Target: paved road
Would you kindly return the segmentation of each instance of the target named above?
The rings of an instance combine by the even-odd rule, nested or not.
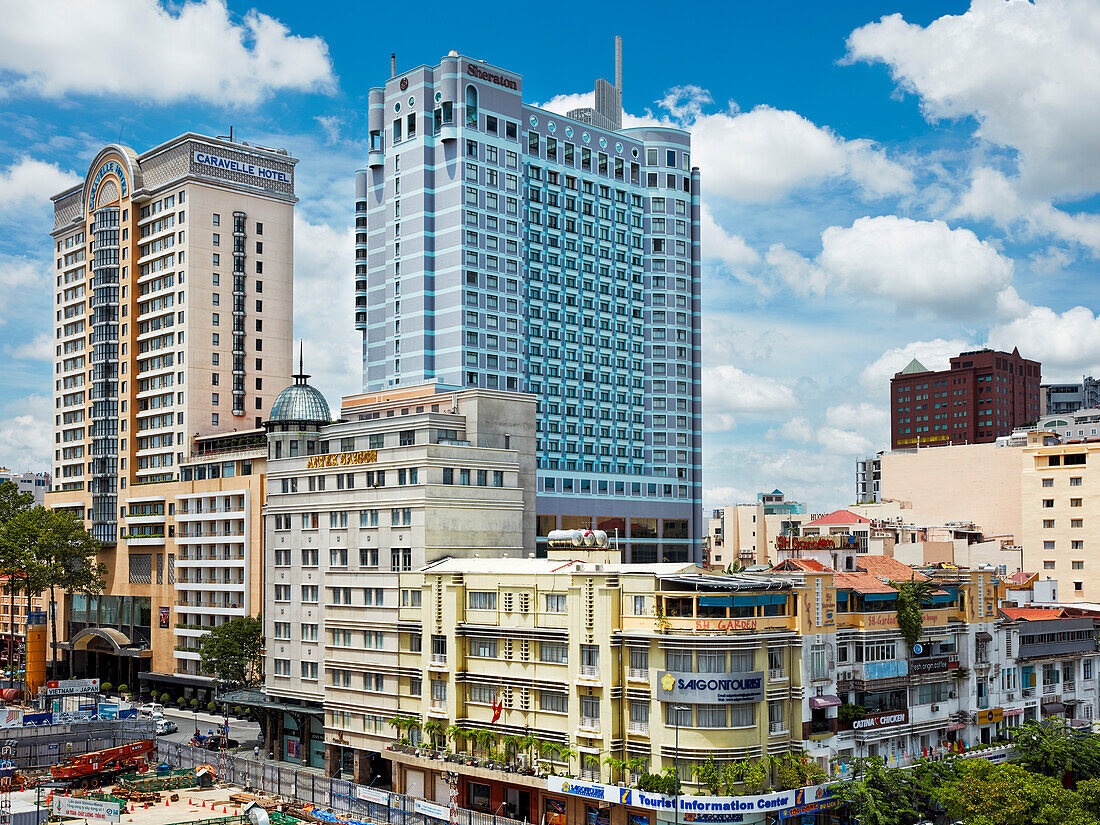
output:
[[[197,724],[204,736],[210,728],[215,728],[223,722],[222,717],[216,717],[206,713],[195,714],[187,711],[166,708],[164,712],[165,717],[175,722],[179,727],[179,731],[159,738],[167,741],[187,743],[192,737]],[[239,741],[241,750],[251,752],[254,746],[259,744],[260,729],[258,723],[236,719],[230,716],[229,738]]]

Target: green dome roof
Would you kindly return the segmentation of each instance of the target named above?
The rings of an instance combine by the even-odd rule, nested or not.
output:
[[[329,405],[321,392],[307,383],[308,375],[304,374],[303,366],[300,361],[300,372],[293,376],[294,383],[283,390],[276,399],[269,418],[269,422],[306,422],[322,424],[329,424],[332,420]]]

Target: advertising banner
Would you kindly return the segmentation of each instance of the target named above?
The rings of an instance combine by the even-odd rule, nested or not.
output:
[[[765,672],[753,672],[717,674],[707,674],[672,672],[664,672],[659,681],[661,688],[660,701],[684,704],[719,704],[756,702],[763,701],[765,694]]]
[[[48,681],[44,687],[40,689],[40,693],[45,696],[57,696],[84,695],[100,692],[100,679],[78,679],[76,680]]]
[[[450,821],[450,809],[446,806],[440,805],[420,799],[414,799],[414,803],[413,808],[414,812],[437,819],[445,821]]]
[[[388,792],[383,791],[361,786],[356,786],[356,797],[361,800],[371,802],[385,806],[389,806],[389,796]]]
[[[4,708],[0,710],[0,728],[5,728],[22,727],[24,714],[23,710],[18,708]]]
[[[110,822],[118,822],[120,818],[120,804],[66,796],[54,796],[52,808],[54,813],[60,816]]]
[[[700,822],[733,822],[738,821],[724,815],[775,812],[820,802],[831,797],[829,787],[823,785],[806,787],[768,794],[731,797],[707,796],[681,796],[679,800],[680,820]],[[644,792],[636,789],[581,781],[558,776],[547,777],[547,788],[549,792],[581,797],[593,802],[605,802],[671,814],[675,811],[676,797]]]

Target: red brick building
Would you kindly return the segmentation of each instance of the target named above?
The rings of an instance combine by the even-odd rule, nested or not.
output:
[[[929,371],[915,359],[891,380],[891,441],[893,449],[910,447],[993,442],[997,437],[1011,433],[1013,429],[1039,417],[1040,363],[1022,358],[1016,348],[1011,354],[984,349],[958,355],[950,359],[950,369],[942,371]]]

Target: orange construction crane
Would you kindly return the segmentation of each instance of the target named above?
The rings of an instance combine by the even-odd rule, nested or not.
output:
[[[62,763],[51,767],[51,777],[56,780],[72,780],[77,787],[86,787],[97,783],[109,777],[125,771],[143,771],[146,766],[147,757],[154,752],[155,744],[153,740],[142,740],[127,745],[110,748],[74,757]]]

